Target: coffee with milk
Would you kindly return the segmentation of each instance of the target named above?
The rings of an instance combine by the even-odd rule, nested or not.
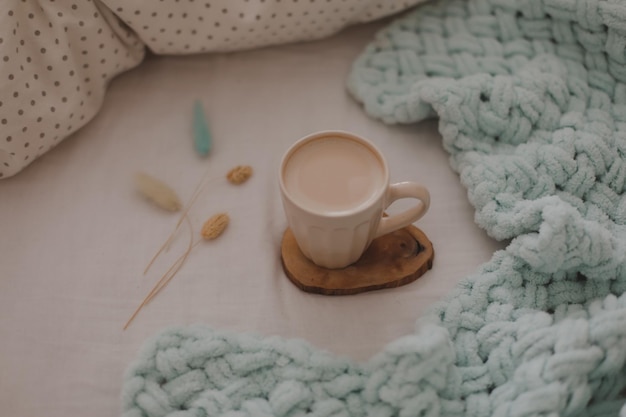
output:
[[[383,165],[375,153],[361,143],[341,137],[330,136],[304,144],[293,153],[284,167],[283,176],[286,190],[295,203],[312,211],[323,213],[334,213],[357,209],[375,197],[385,185],[385,173]]]

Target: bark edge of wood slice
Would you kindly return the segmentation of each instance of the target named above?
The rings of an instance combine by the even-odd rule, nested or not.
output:
[[[413,282],[432,268],[434,257],[433,245],[426,235],[418,228],[411,225],[375,239],[357,262],[342,269],[329,269],[318,266],[302,254],[289,227],[283,234],[281,246],[281,258],[284,271],[291,282],[305,292],[327,295],[347,295],[402,286]]]

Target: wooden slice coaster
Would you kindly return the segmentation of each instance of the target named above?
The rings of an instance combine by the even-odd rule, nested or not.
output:
[[[432,268],[434,253],[432,244],[425,234],[419,229],[413,226],[409,226],[374,240],[366,251],[357,262],[343,269],[328,269],[318,266],[304,256],[300,250],[290,229],[286,230],[283,236],[281,247],[282,264],[286,274],[291,281],[303,291],[326,295],[346,295],[388,288],[393,288],[411,283]]]

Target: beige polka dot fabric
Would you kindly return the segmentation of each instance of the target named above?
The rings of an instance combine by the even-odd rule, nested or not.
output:
[[[102,102],[108,82],[118,74],[140,64],[147,48],[158,54],[181,54],[240,50],[282,43],[317,39],[328,36],[351,24],[369,21],[401,11],[423,0],[382,0],[374,1],[352,0],[62,0],[4,0],[0,12],[0,179],[14,175],[95,116]]]
[[[0,12],[0,177],[5,178],[13,175],[83,125],[95,115],[102,102],[106,85],[112,77],[140,63],[144,55],[144,47],[138,36],[128,29],[121,27],[111,12],[90,0],[44,0],[40,1],[2,0],[4,4]]]
[[[397,12],[417,3],[419,0],[405,1],[383,0],[374,1],[360,0],[242,0],[203,1],[198,0],[103,0],[128,26],[132,27],[150,49],[159,54],[177,54],[216,51],[232,51],[288,42],[318,39],[332,34],[350,24],[369,21]]]

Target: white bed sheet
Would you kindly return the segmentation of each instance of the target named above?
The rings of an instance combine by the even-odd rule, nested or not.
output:
[[[168,326],[203,323],[218,329],[305,339],[317,347],[361,361],[367,360],[391,341],[412,331],[417,318],[503,245],[492,240],[473,223],[473,211],[456,174],[450,169],[434,120],[411,126],[388,126],[369,118],[345,90],[345,80],[352,62],[384,22],[352,28],[325,41],[228,54],[149,59],[137,69],[118,77],[111,85],[100,113],[84,128],[16,176],[0,182],[0,406],[2,416],[114,416],[119,414],[122,375],[146,339]],[[365,135],[378,145],[389,160],[392,181],[419,180],[431,190],[431,209],[417,225],[432,239],[436,255],[433,269],[414,283],[399,288],[343,297],[327,297],[301,292],[288,281],[281,268],[278,249],[285,224],[276,179],[279,158],[291,143],[310,132],[327,129],[342,129]],[[211,183],[190,213],[196,232],[204,220],[216,212],[227,211],[232,219],[226,233],[215,242],[198,245],[173,281],[142,311],[128,330],[122,331],[123,324],[155,282],[186,246],[189,232],[183,229],[169,252],[160,258],[145,277],[141,271],[172,229],[179,217],[156,209],[136,194],[132,182],[133,173],[142,170],[167,181],[186,202],[206,169],[218,180]],[[203,101],[214,136],[214,149],[207,159],[196,155],[190,138],[193,100]],[[221,179],[233,165],[250,164],[255,169],[253,179],[238,188]]]

